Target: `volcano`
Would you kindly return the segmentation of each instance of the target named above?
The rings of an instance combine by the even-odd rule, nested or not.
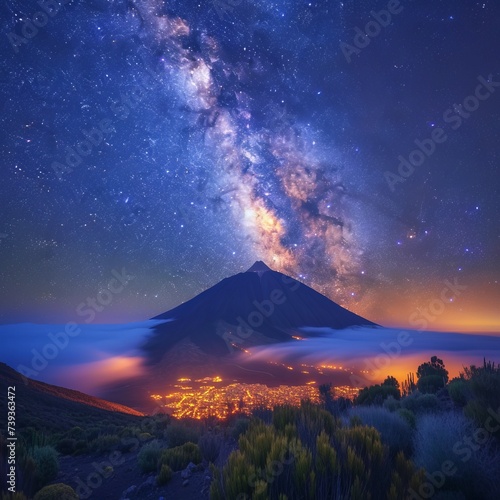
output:
[[[257,261],[247,271],[228,277],[186,302],[153,318],[156,324],[142,346],[145,362],[144,375],[112,385],[104,394],[109,399],[150,412],[151,394],[176,394],[180,407],[198,405],[206,396],[210,387],[235,384],[263,384],[268,387],[299,386],[310,383],[313,377],[319,383],[332,381],[330,372],[323,375],[320,369],[295,369],[282,363],[259,360],[252,357],[252,348],[301,341],[310,337],[323,335],[322,328],[338,330],[358,326],[379,326],[374,323],[349,311],[301,282],[271,269],[261,261]],[[348,372],[344,371],[336,373],[338,385],[348,385]]]
[[[179,352],[180,359],[186,357],[186,349],[193,358],[194,363],[197,357],[207,355],[222,359],[236,350],[243,351],[254,346],[291,340],[296,336],[306,337],[313,335],[299,330],[304,327],[324,327],[339,329],[355,326],[378,326],[372,322],[347,310],[313,289],[290,277],[271,269],[263,261],[257,261],[246,271],[224,279],[215,285],[186,302],[151,319],[166,321],[154,327],[154,332],[144,345],[149,364],[157,364],[175,347],[184,349],[184,353]]]

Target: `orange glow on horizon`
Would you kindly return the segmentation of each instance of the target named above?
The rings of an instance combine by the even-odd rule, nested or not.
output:
[[[431,351],[422,351],[421,353],[402,356],[392,359],[387,366],[381,367],[377,370],[363,370],[360,372],[359,379],[365,382],[362,386],[368,386],[381,383],[388,376],[392,376],[396,378],[400,384],[405,381],[409,373],[415,374],[415,381],[417,381],[416,374],[418,366],[426,362],[430,361],[431,356],[435,355],[439,358],[443,360],[445,367],[449,373],[449,380],[459,376],[460,372],[463,372],[464,366],[469,366],[473,364],[478,365],[482,364],[483,356],[471,356],[470,354],[446,352],[441,352],[437,350]],[[375,364],[377,356],[373,356],[370,361]]]
[[[120,380],[143,375],[144,371],[142,364],[144,358],[138,357],[117,356],[73,366],[69,370],[63,370],[64,385],[69,387],[92,394],[104,385],[116,382]]]
[[[500,334],[500,309],[498,305],[498,286],[493,280],[491,276],[485,275],[467,276],[457,271],[456,277],[452,275],[432,283],[408,283],[407,286],[387,287],[380,289],[368,289],[360,302],[349,304],[342,304],[357,314],[386,327],[408,329],[423,329],[429,331],[443,331],[465,333]],[[457,294],[452,293],[444,282],[457,283],[465,288]],[[447,300],[441,299],[441,292],[448,288],[444,296]],[[328,294],[335,302],[336,296]],[[394,283],[400,281],[396,276]],[[432,308],[436,313],[432,313]]]

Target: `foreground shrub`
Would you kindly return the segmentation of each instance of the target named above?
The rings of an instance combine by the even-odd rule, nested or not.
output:
[[[332,436],[338,424],[339,420],[330,413],[319,406],[311,403],[303,401],[300,407],[285,405],[275,407],[272,421],[274,426],[278,431],[291,433],[290,425],[296,427],[296,433],[303,443],[309,446],[314,446],[317,436],[323,431]]]
[[[50,445],[49,439],[46,433],[33,427],[27,427],[22,433],[23,442],[27,449],[33,449],[36,447],[40,448],[45,446]]]
[[[444,388],[446,383],[442,377],[438,375],[429,375],[423,377],[419,379],[417,383],[417,387],[420,392],[424,394],[436,394],[440,390]]]
[[[137,458],[138,464],[142,472],[145,473],[156,471],[159,459],[161,454],[162,448],[157,440],[153,440],[144,445],[139,452]]]
[[[67,437],[69,438],[80,439],[84,438],[85,434],[84,430],[80,427],[79,426],[75,426],[67,432]]]
[[[206,432],[199,440],[198,445],[202,454],[203,458],[209,462],[215,462],[219,455],[221,448],[222,444],[222,440],[220,435],[210,432]]]
[[[395,454],[399,451],[403,451],[410,454],[412,445],[412,429],[408,422],[400,415],[396,413],[391,413],[388,409],[377,407],[355,407],[350,410],[349,415],[352,417],[358,417],[363,424],[375,428],[380,434],[383,443],[389,446],[391,452]]]
[[[382,442],[377,429],[363,426],[342,427],[340,421],[317,405],[305,403],[299,408],[284,405],[276,408],[273,417],[273,425],[267,425],[257,419],[251,421],[248,431],[239,438],[239,449],[233,452],[222,469],[211,467],[214,477],[210,490],[212,500],[241,498],[293,500],[334,498],[383,500],[404,498],[409,487],[418,488],[423,479],[422,473],[417,473],[411,461],[406,459],[403,453],[397,455],[400,461],[391,459],[388,448]]]
[[[483,361],[483,365],[479,367],[473,365],[469,367],[464,368],[464,372],[461,376],[466,384],[466,396],[468,400],[464,410],[464,414],[475,421],[478,426],[482,426],[490,416],[490,411],[500,411],[500,366],[495,366],[495,363]],[[500,428],[493,433],[497,439],[500,439]]]
[[[401,400],[401,407],[405,409],[409,410],[416,414],[422,413],[426,413],[439,410],[439,400],[435,394],[423,394],[417,391],[415,391]]]
[[[151,427],[150,433],[159,438],[164,438],[166,429],[167,429],[171,422],[172,418],[169,414],[159,413],[152,417],[153,419],[153,423]]]
[[[409,498],[408,494],[410,490],[419,491],[420,487],[425,483],[424,471],[421,469],[417,471],[412,461],[406,458],[403,452],[399,452],[396,457],[391,477],[391,484],[387,498],[387,500],[397,500]]]
[[[240,435],[247,431],[249,426],[250,420],[249,418],[243,417],[238,417],[234,422],[231,428],[230,432],[232,437],[237,440],[239,439]]]
[[[179,423],[173,423],[167,427],[164,433],[169,446],[169,447],[173,447],[180,446],[188,442],[197,443],[199,438],[200,433],[198,428]]]
[[[95,427],[90,427],[86,429],[86,437],[89,442],[90,442],[98,438],[101,433],[101,431],[99,427],[97,427],[93,426]]]
[[[35,495],[34,500],[79,500],[78,496],[71,486],[62,483],[59,483],[46,486],[43,488]]]
[[[272,498],[278,498],[279,494],[295,489],[305,498],[314,497],[315,479],[312,469],[312,454],[295,438],[288,440],[283,436],[278,436],[276,430],[272,427],[256,420],[251,425],[246,433],[239,438],[240,449],[232,453],[222,471],[213,468],[215,476],[211,486],[210,499],[255,498],[261,499]]]
[[[202,456],[199,446],[193,443],[189,442],[180,446],[167,449],[162,451],[159,460],[160,466],[167,465],[174,471],[178,471],[186,468],[189,463],[199,464],[202,460]]]
[[[384,400],[383,407],[386,409],[392,412],[397,411],[400,407],[400,401],[396,400],[392,395],[390,397],[389,395],[385,401]]]
[[[448,379],[448,372],[445,367],[444,362],[436,356],[432,356],[430,362],[426,362],[420,365],[417,370],[417,376],[418,380],[417,385],[418,390],[422,393],[435,393],[440,389],[446,386]]]
[[[10,493],[2,492],[0,498],[2,500],[30,500],[26,497],[24,493],[20,492]]]
[[[100,435],[89,443],[89,448],[93,451],[99,454],[105,453],[113,450],[117,448],[120,444],[121,440],[117,435]]]
[[[500,454],[497,448],[493,448],[491,436],[484,428],[479,432],[475,427],[472,422],[459,412],[449,412],[438,414],[424,415],[418,420],[414,443],[414,460],[417,465],[425,468],[428,473],[432,474],[442,470],[443,463],[451,461],[453,465],[454,474],[447,477],[442,490],[460,491],[468,498],[500,498],[500,492],[498,488],[491,480],[500,474]]]
[[[355,405],[382,405],[385,400],[389,397],[399,400],[401,398],[401,394],[399,384],[394,377],[390,376],[381,384],[379,386],[378,384],[368,387],[363,388],[355,399],[354,402]]]
[[[467,382],[462,378],[454,378],[447,386],[448,393],[454,404],[459,407],[463,408],[467,403],[470,398],[470,391],[467,386],[468,386]]]
[[[173,473],[172,469],[167,465],[162,463],[160,471],[156,479],[158,485],[161,486],[166,484],[171,480]]]
[[[35,480],[37,489],[45,486],[48,482],[52,481],[56,478],[59,468],[57,451],[51,446],[44,446],[42,447],[35,447],[32,454],[35,465]]]
[[[401,409],[397,410],[397,414],[401,416],[410,426],[413,429],[417,428],[416,427],[416,417],[414,413],[412,411],[405,408],[399,408]]]
[[[126,426],[120,430],[119,435],[122,438],[128,438],[137,436],[140,432],[140,428],[133,426]]]

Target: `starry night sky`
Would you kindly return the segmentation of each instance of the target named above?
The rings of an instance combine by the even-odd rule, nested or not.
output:
[[[125,270],[134,278],[95,316],[95,323],[143,320],[174,307],[227,276],[246,270],[256,260],[296,277],[351,310],[381,324],[408,326],[410,316],[439,298],[445,279],[468,287],[432,319],[432,329],[500,331],[500,249],[499,208],[500,118],[499,5],[496,1],[402,0],[389,26],[381,28],[367,46],[345,57],[346,45],[354,46],[355,30],[374,20],[369,11],[387,9],[388,2],[228,0],[178,1],[70,1],[47,17],[35,2],[9,0],[1,4],[1,151],[0,280],[1,323],[79,321],[77,306],[106,288],[115,271]],[[428,140],[441,127],[446,137],[412,174],[390,185],[388,172],[398,175],[399,154],[408,160],[417,140]],[[483,100],[470,99],[483,78]],[[468,112],[454,104],[478,108]]]

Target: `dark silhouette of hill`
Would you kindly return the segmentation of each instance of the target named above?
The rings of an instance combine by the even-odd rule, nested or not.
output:
[[[18,430],[30,426],[36,427],[61,429],[83,424],[90,425],[92,421],[96,422],[111,417],[115,420],[144,416],[142,413],[126,406],[101,399],[73,390],[52,385],[26,378],[4,363],[0,363],[0,378],[2,389],[0,396],[0,407],[7,409],[7,388],[15,386],[16,423]]]
[[[291,340],[292,335],[309,336],[314,334],[297,333],[297,329],[304,327],[327,327],[337,329],[355,326],[377,325],[347,310],[303,283],[271,269],[261,261],[257,261],[248,271],[226,278],[183,304],[153,318],[171,320],[153,327],[154,332],[143,346],[150,364],[158,363],[176,346],[183,345],[183,353],[178,352],[187,360],[200,361],[206,355],[217,358],[225,356],[235,348],[240,350],[249,347]]]

